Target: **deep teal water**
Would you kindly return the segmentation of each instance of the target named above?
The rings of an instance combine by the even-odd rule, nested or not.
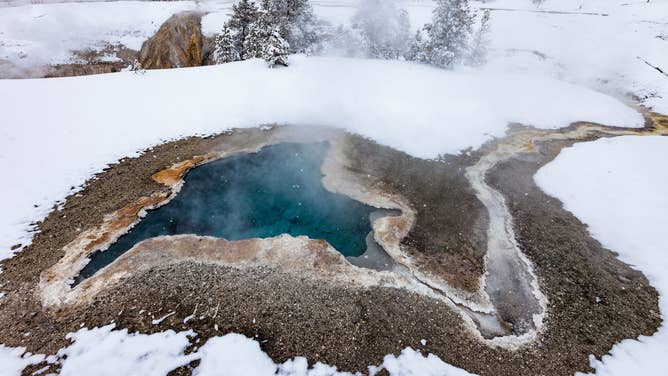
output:
[[[95,253],[74,283],[79,283],[113,261],[140,241],[162,235],[191,234],[220,237],[230,240],[273,237],[281,234],[304,235],[314,239],[324,239],[345,256],[360,256],[366,249],[365,237],[372,230],[369,215],[375,208],[365,205],[346,196],[328,192],[322,185],[321,167],[327,152],[328,143],[308,144],[283,143],[266,147],[255,153],[247,153],[222,159],[195,168],[186,175],[184,187],[171,202],[148,213],[137,225],[105,251]]]

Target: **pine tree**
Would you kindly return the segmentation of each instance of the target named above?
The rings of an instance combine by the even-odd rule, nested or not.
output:
[[[226,25],[220,33],[215,37],[214,52],[214,60],[216,64],[221,64],[240,60],[240,54],[236,44],[234,36],[231,29]]]
[[[279,27],[275,25],[272,26],[264,47],[262,55],[263,59],[267,62],[270,67],[274,67],[277,65],[288,66],[287,62],[289,51],[289,43],[281,36]]]
[[[469,64],[473,66],[479,66],[485,64],[489,41],[488,36],[490,28],[490,11],[486,8],[481,17],[480,24],[476,32],[471,46],[471,50],[469,58]]]
[[[243,44],[243,59],[264,58],[264,54],[265,46],[273,30],[276,26],[272,24],[270,15],[266,12],[262,12],[255,23],[251,25]]]
[[[319,36],[318,23],[308,0],[262,0],[261,5],[262,10],[266,13],[272,24],[278,26],[281,36],[289,43],[291,52],[296,53],[301,53],[308,52],[311,47],[319,43]]]
[[[468,49],[468,43],[472,30],[474,19],[474,15],[469,6],[468,0],[436,0],[437,5],[433,12],[433,19],[431,24],[425,25],[424,30],[427,36],[424,46],[424,55],[429,63],[438,66],[446,68],[451,68],[463,59]]]
[[[423,35],[422,30],[418,29],[413,40],[409,49],[405,56],[406,60],[413,61],[424,63],[429,63],[427,56],[425,55],[426,47],[426,43]]]
[[[244,54],[243,45],[252,25],[257,21],[259,14],[259,10],[255,2],[244,0],[240,0],[238,4],[233,5],[233,14],[226,24],[226,26],[230,28],[233,33],[236,47],[238,52],[242,57]]]
[[[281,34],[280,27],[272,22],[273,20],[270,13],[263,12],[255,23],[251,27],[244,43],[244,48],[245,52],[244,59],[258,58],[265,59],[271,68],[276,65],[280,65],[287,66],[287,57],[290,51],[289,44]]]

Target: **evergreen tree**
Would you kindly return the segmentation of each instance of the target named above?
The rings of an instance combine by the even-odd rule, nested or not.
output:
[[[277,65],[288,66],[287,62],[289,51],[289,43],[281,36],[279,26],[273,25],[270,31],[262,53],[262,58],[267,62],[270,67],[274,67]]]
[[[262,0],[261,5],[262,10],[268,15],[270,22],[278,27],[281,35],[290,45],[290,51],[294,53],[301,53],[308,52],[311,47],[319,42],[318,23],[308,0]]]
[[[263,12],[255,23],[251,27],[244,43],[244,48],[245,52],[244,59],[259,58],[264,59],[272,67],[276,65],[280,65],[287,66],[287,57],[290,51],[289,44],[281,34],[280,27],[272,22],[273,20],[270,13]]]
[[[418,29],[416,33],[412,43],[408,51],[405,56],[407,60],[419,62],[424,63],[430,63],[425,53],[426,49],[426,44],[425,40],[423,36],[422,30]]]
[[[249,33],[251,26],[257,21],[259,14],[259,10],[255,2],[247,0],[240,0],[238,4],[233,5],[233,14],[226,24],[231,30],[233,32],[235,44],[240,55],[243,56],[244,52],[243,48],[244,42]]]
[[[243,59],[264,58],[264,54],[265,46],[275,26],[271,22],[272,20],[269,14],[265,12],[262,12],[255,23],[251,25],[243,44],[243,49],[244,53],[242,57]]]
[[[216,36],[214,44],[214,60],[216,64],[221,64],[240,60],[240,54],[238,50],[234,35],[233,35],[229,26],[225,26],[221,32],[221,33]]]
[[[424,43],[424,49],[423,53],[427,61],[431,64],[446,68],[451,68],[463,59],[465,54],[468,50],[469,40],[472,30],[474,19],[474,14],[469,7],[468,0],[436,0],[437,5],[433,12],[433,19],[431,24],[425,25],[424,30],[428,38]]]
[[[471,50],[469,58],[469,65],[478,66],[482,65],[486,62],[486,58],[489,41],[488,36],[490,28],[490,11],[486,8],[481,17],[480,24],[476,32],[471,46]]]

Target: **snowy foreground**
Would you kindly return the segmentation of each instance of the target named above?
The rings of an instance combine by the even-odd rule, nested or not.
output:
[[[618,253],[621,260],[641,270],[660,294],[659,305],[664,321],[668,306],[668,249],[665,238],[665,231],[668,220],[668,198],[666,191],[668,184],[668,170],[664,164],[668,159],[668,137],[641,137],[626,136],[578,144],[563,150],[555,160],[538,171],[535,177],[537,184],[549,194],[561,200],[567,210],[572,212],[589,227],[590,233],[606,247]],[[592,364],[596,369],[598,375],[663,375],[666,371],[666,353],[668,349],[668,328],[664,322],[657,333],[650,337],[642,337],[637,340],[626,340],[614,347],[611,352],[612,356],[604,356],[602,362],[593,359]]]
[[[83,329],[68,336],[75,343],[60,351],[58,355],[67,357],[62,363],[61,376],[95,375],[100,376],[163,376],[176,367],[186,365],[195,360],[201,360],[200,364],[192,373],[196,376],[217,376],[223,374],[227,376],[269,376],[273,375],[294,376],[318,376],[351,375],[347,373],[337,372],[336,367],[318,363],[309,368],[307,359],[299,357],[277,365],[261,350],[258,342],[239,334],[228,334],[224,336],[211,338],[195,352],[185,355],[184,351],[189,345],[189,337],[194,337],[195,333],[187,331],[177,333],[171,330],[150,335],[140,334],[128,334],[126,330],[112,331],[114,325],[109,325],[102,328]],[[399,356],[387,355],[380,366],[370,366],[369,370],[371,374],[385,368],[391,375],[452,376],[466,376],[472,374],[447,364],[434,355],[425,356],[410,348],[405,348]],[[0,375],[18,375],[25,366],[46,360],[43,355],[32,355],[21,358],[22,349],[13,349],[5,348],[0,345]],[[56,362],[56,357],[48,357],[46,362]]]

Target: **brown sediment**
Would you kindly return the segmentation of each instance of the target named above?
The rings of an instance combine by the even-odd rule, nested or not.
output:
[[[479,279],[484,272],[484,262],[487,219],[484,207],[475,199],[475,195],[462,172],[462,167],[475,162],[476,156],[448,156],[448,161],[437,161],[423,160],[358,137],[351,137],[346,152],[351,162],[351,170],[362,176],[367,176],[370,184],[382,190],[406,197],[416,215],[416,224],[402,241],[402,248],[412,259],[414,263],[422,272],[437,279],[441,279],[454,288],[464,292],[475,293],[480,288]]]
[[[186,173],[192,168],[201,163],[217,158],[219,154],[211,153],[203,156],[195,156],[185,161],[178,163],[173,166],[160,171],[152,175],[151,178],[158,183],[171,187],[181,182]]]
[[[622,339],[652,334],[660,322],[656,292],[641,274],[622,263],[590,237],[584,225],[534,185],[533,173],[575,139],[533,141],[538,132],[557,133],[516,127],[506,139],[496,141],[469,156],[445,156],[438,162],[415,159],[358,137],[348,138],[344,154],[352,166],[351,173],[376,190],[388,192],[398,206],[413,209],[416,219],[399,250],[418,261],[428,277],[440,278],[464,291],[474,289],[484,268],[486,213],[464,176],[465,169],[478,162],[481,156],[508,140],[517,139],[523,152],[497,163],[487,175],[488,184],[502,193],[513,216],[515,233],[520,247],[534,265],[541,288],[549,300],[547,320],[539,340],[513,351],[490,347],[473,337],[460,317],[447,302],[406,289],[386,288],[391,282],[360,284],[320,279],[306,271],[303,276],[281,268],[281,262],[238,268],[243,259],[203,263],[195,257],[200,237],[185,237],[181,248],[157,247],[161,239],[148,240],[151,251],[128,254],[125,262],[137,261],[137,269],[111,288],[99,290],[86,304],[44,309],[34,292],[38,290],[37,276],[64,256],[63,248],[80,234],[79,228],[102,225],[105,215],[150,196],[171,194],[171,189],[150,178],[167,167],[171,172],[158,175],[158,181],[178,186],[179,175],[200,162],[180,164],[185,160],[215,152],[252,149],[260,138],[280,142],[274,131],[244,130],[212,138],[194,138],[168,143],[121,162],[92,179],[81,193],[69,197],[61,210],[53,211],[40,225],[32,245],[2,264],[2,290],[7,292],[0,305],[0,342],[12,346],[26,346],[35,353],[53,353],[68,343],[64,334],[78,330],[80,322],[90,327],[115,321],[119,327],[148,333],[170,329],[195,329],[201,340],[234,331],[257,338],[271,357],[279,362],[298,355],[335,365],[344,370],[365,371],[368,365],[381,363],[383,356],[410,346],[435,354],[450,363],[481,375],[510,375],[525,374],[568,375],[589,369],[589,353],[599,357]],[[322,243],[314,243],[316,260],[308,265],[313,270],[329,270],[340,263],[340,255],[324,250]],[[647,116],[653,126],[642,130],[614,130],[628,134],[659,134],[666,131],[665,116]],[[578,135],[578,141],[602,137],[610,128],[591,125],[590,131]],[[215,261],[227,244],[219,240],[200,240],[211,244],[208,254]],[[167,256],[169,264],[144,262],[151,254]],[[184,323],[198,303],[203,317]],[[172,311],[177,312],[158,326],[150,321]],[[387,231],[388,242],[400,241],[402,232]],[[128,267],[118,264],[101,273],[123,272]],[[283,250],[305,250],[289,240]],[[386,222],[399,228],[407,223],[400,218]],[[260,242],[252,253],[242,253],[250,259],[258,254]],[[563,131],[568,132],[584,125],[579,123]],[[462,282],[451,269],[462,271]],[[430,269],[430,259],[441,264]],[[420,339],[428,339],[427,346],[420,345]],[[131,218],[135,209],[124,212]],[[430,241],[430,232],[438,239]]]

